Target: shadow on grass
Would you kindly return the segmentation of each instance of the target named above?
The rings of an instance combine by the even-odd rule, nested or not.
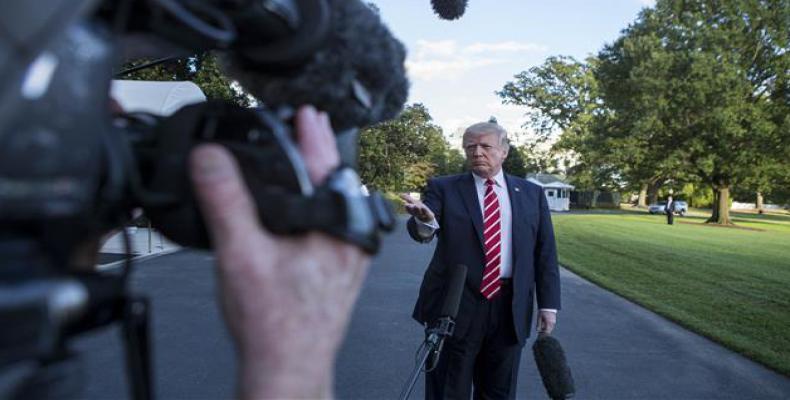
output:
[[[683,224],[705,227],[722,228],[743,230],[761,232],[765,232],[765,229],[756,228],[752,227],[740,226],[736,224],[732,225],[725,225],[709,223],[705,223],[704,221],[700,222],[694,221],[694,222],[686,220],[687,221],[678,221],[678,223]],[[706,218],[701,218],[704,220]]]
[[[769,213],[759,214],[755,213],[735,212],[731,211],[730,213],[732,217],[737,218],[746,219],[750,221],[772,221],[785,222],[790,223],[790,215],[783,214]]]
[[[775,222],[765,221],[761,221],[757,219],[742,219],[738,216],[733,217],[734,223],[733,225],[724,225],[709,223],[706,222],[710,216],[692,215],[687,215],[683,217],[675,217],[675,222],[681,224],[690,225],[694,225],[702,227],[724,228],[744,230],[748,231],[765,232],[766,230],[758,228],[739,225],[737,224],[740,222],[751,224],[763,224],[773,226],[777,225]]]
[[[730,216],[735,221],[735,226],[728,226],[713,224],[704,224],[710,216],[711,210],[707,209],[692,209],[693,214],[688,214],[682,217],[676,215],[676,220],[688,220],[699,221],[699,225],[722,227],[742,228],[748,230],[754,230],[761,231],[759,228],[739,227],[737,222],[743,222],[751,224],[761,224],[774,225],[777,223],[790,223],[790,214],[767,213],[763,214],[730,211]],[[617,209],[573,209],[567,212],[560,212],[556,214],[581,215],[652,215],[658,217],[665,218],[665,214],[651,214],[645,209],[632,207]]]
[[[733,220],[736,225],[739,224],[761,225],[767,227],[790,227],[790,220],[787,224],[783,221],[769,220],[763,220],[749,219],[738,217],[734,217]]]
[[[604,215],[608,214],[625,215],[650,215],[646,209],[572,209],[571,211],[559,213],[562,214],[600,214]]]
[[[738,224],[743,223],[747,223],[753,225],[760,225],[773,226],[782,225],[786,223],[790,223],[790,216],[778,214],[763,214],[736,212],[731,211],[730,216],[735,225],[730,227],[739,227]],[[696,215],[694,216],[688,216],[685,218],[691,218],[701,220],[702,224],[710,217],[706,216],[700,216]],[[707,226],[716,226],[721,227],[724,225],[710,224],[704,224]],[[742,227],[745,229],[750,229],[747,227]],[[755,228],[757,230],[761,229]]]

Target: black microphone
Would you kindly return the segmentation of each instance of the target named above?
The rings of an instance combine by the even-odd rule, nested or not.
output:
[[[435,358],[438,359],[438,354],[441,350],[444,338],[452,335],[455,327],[455,321],[458,311],[463,293],[468,267],[462,264],[458,264],[450,273],[450,277],[447,283],[444,301],[439,316],[432,326],[427,329],[428,338],[425,340],[435,345],[436,353]]]
[[[228,72],[239,80],[245,89],[269,106],[284,105],[294,107],[304,104],[313,104],[317,108],[328,113],[336,132],[370,125],[395,117],[401,110],[407,98],[409,85],[405,72],[405,47],[391,33],[378,16],[370,7],[358,0],[329,1],[329,26],[322,45],[299,68],[273,68],[266,62],[258,62],[260,49],[252,46],[241,48],[226,61]]]
[[[431,0],[431,3],[434,10],[442,19],[449,20],[454,20],[460,18],[464,14],[468,0]]]
[[[429,365],[424,371],[429,372],[434,369],[438,364],[445,338],[453,334],[456,318],[463,293],[468,267],[459,263],[450,273],[446,288],[444,302],[439,317],[431,328],[426,329],[426,338],[418,351],[417,362],[409,379],[404,386],[399,397],[403,400],[408,399],[424,365]]]
[[[534,357],[545,388],[549,396],[553,400],[562,400],[572,398],[575,394],[575,384],[568,365],[564,351],[558,340],[550,335],[541,333],[532,346]]]
[[[433,351],[432,356],[433,360],[431,364],[435,365],[438,361],[443,345],[445,338],[453,335],[455,326],[455,320],[457,315],[464,289],[468,267],[460,263],[451,271],[449,279],[447,283],[444,301],[439,317],[432,327],[427,330],[428,336],[426,341],[432,345]]]
[[[443,317],[448,317],[454,320],[457,315],[464,287],[468,269],[467,266],[459,264],[457,267],[452,270],[450,278],[448,282],[448,287],[440,316]]]
[[[457,315],[464,289],[468,267],[462,264],[458,264],[450,273],[450,279],[447,281],[444,302],[438,318],[431,327],[427,328],[428,336],[427,341],[437,345],[437,353],[441,351],[441,345],[444,338],[448,336],[452,336],[455,325],[455,320]]]

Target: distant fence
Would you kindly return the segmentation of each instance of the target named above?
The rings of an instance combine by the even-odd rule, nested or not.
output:
[[[606,208],[620,208],[621,194],[618,192],[594,191],[571,191],[570,198],[570,208],[575,209]]]

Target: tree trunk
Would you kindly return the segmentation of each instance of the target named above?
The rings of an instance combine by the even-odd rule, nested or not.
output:
[[[718,206],[719,192],[714,186],[713,191],[713,201],[711,206],[712,208],[712,214],[710,218],[705,222],[709,223],[714,222],[718,220],[718,210],[719,212]]]
[[[659,183],[656,180],[655,182],[651,182],[648,188],[648,200],[649,204],[653,204],[657,203],[658,199],[658,190],[660,187]]]
[[[729,185],[719,185],[718,187],[714,187],[714,201],[712,215],[707,221],[707,223],[713,223],[723,225],[733,225],[729,215]]]
[[[763,195],[761,192],[757,192],[756,195],[756,208],[758,213],[761,214],[764,212],[763,207],[764,200]]]
[[[639,207],[646,208],[647,206],[647,197],[648,185],[647,183],[643,183],[640,190],[638,199],[638,203],[637,206]]]

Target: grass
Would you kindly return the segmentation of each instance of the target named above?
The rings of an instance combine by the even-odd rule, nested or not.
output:
[[[585,278],[714,340],[785,375],[790,377],[790,216],[783,214],[763,214],[732,213],[736,227],[713,227],[705,224],[703,215],[675,219],[675,225],[668,227],[664,216],[644,213],[625,212],[601,214],[561,214],[554,217],[561,264]]]

